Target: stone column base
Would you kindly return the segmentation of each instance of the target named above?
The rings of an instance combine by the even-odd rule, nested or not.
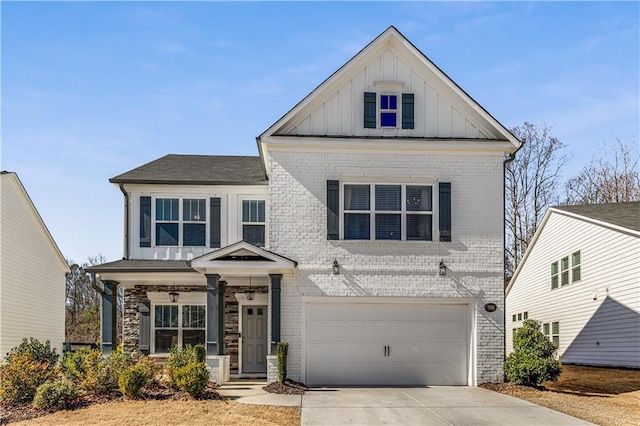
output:
[[[210,371],[210,381],[211,381],[219,385],[229,381],[230,377],[230,355],[211,355],[206,357],[206,363]]]
[[[273,383],[279,381],[278,372],[278,355],[269,355],[266,357],[267,361],[267,384]]]

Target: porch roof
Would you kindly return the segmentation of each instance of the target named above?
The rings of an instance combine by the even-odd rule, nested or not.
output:
[[[189,261],[181,260],[141,260],[123,259],[117,261],[91,266],[85,269],[87,270],[85,271],[99,273],[110,272],[197,272],[189,265]]]

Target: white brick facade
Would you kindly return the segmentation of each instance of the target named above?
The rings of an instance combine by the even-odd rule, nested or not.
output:
[[[503,343],[504,339],[503,267],[502,158],[496,155],[418,155],[338,153],[271,152],[269,193],[271,210],[270,239],[273,251],[298,261],[296,275],[284,277],[282,295],[282,340],[289,343],[289,376],[295,379],[302,379],[303,314],[303,296],[347,296],[417,298],[473,298],[475,302],[476,345],[473,349],[477,383],[502,380]],[[377,181],[406,179],[412,182],[423,180],[436,186],[438,181],[452,182],[452,242],[363,242],[326,240],[326,181],[353,177],[356,171],[360,177]],[[446,276],[438,276],[438,264],[442,259],[449,268]],[[334,258],[341,264],[341,275],[332,275],[331,266]],[[491,313],[484,312],[483,305],[489,302],[497,303],[498,311]]]

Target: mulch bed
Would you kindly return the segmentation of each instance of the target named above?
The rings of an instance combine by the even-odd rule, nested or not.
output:
[[[56,410],[43,410],[35,407],[29,403],[13,404],[8,404],[0,403],[0,425],[4,425],[8,423],[27,420],[53,413]],[[185,401],[194,399],[187,393],[167,387],[161,384],[153,384],[153,385],[145,387],[142,393],[142,400],[168,400]],[[75,410],[87,407],[94,404],[98,404],[113,401],[123,401],[124,397],[119,393],[114,393],[106,395],[84,395],[79,397],[68,410]],[[227,399],[216,392],[217,385],[210,383],[198,400],[222,400]]]
[[[303,383],[297,382],[290,379],[286,379],[284,383],[276,382],[267,385],[263,387],[264,390],[271,393],[278,394],[301,395],[305,393],[309,389]]]

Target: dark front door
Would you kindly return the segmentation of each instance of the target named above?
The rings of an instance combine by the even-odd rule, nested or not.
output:
[[[243,306],[242,319],[242,373],[266,373],[267,339],[267,306],[255,305],[257,306]]]

